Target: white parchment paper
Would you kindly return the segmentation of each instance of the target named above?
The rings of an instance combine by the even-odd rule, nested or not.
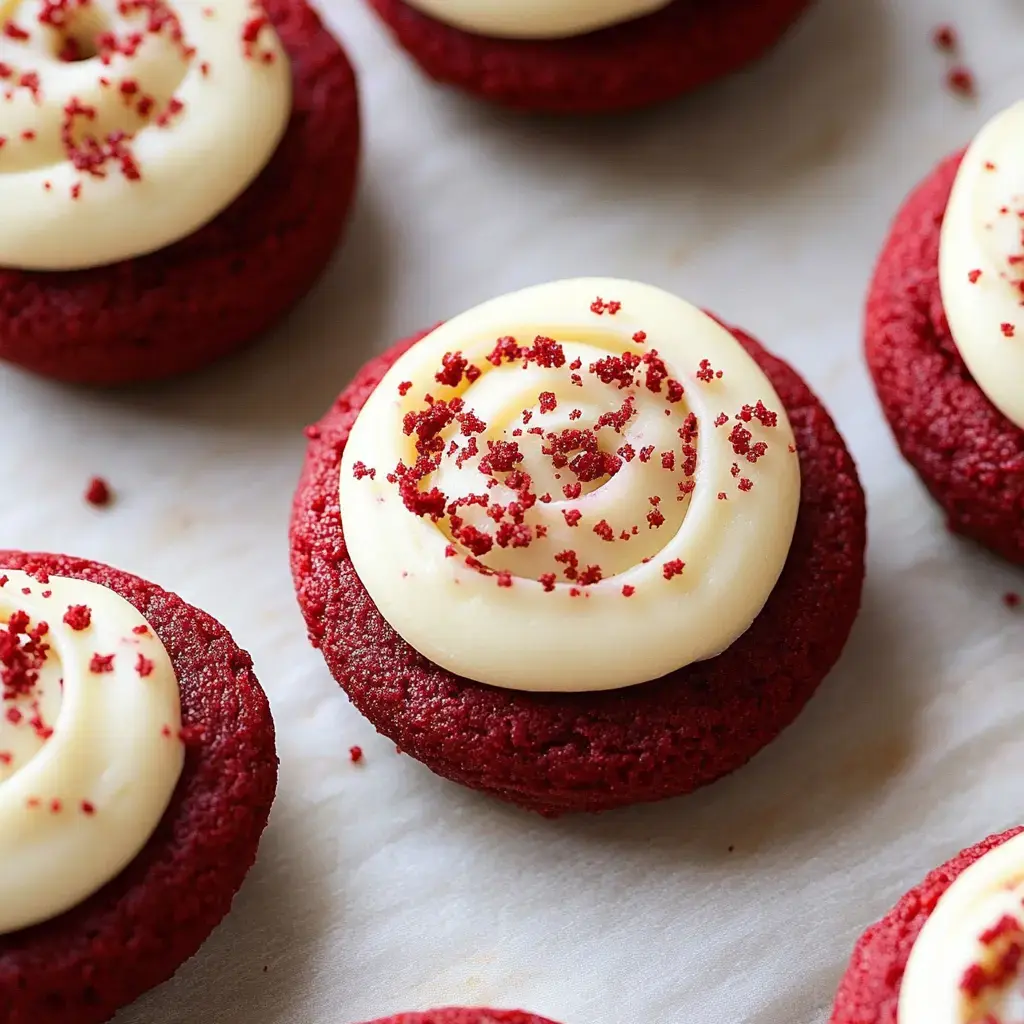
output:
[[[889,218],[908,187],[1001,107],[1024,94],[1024,6],[1015,0],[823,0],[784,44],[757,68],[673,106],[626,118],[578,123],[513,117],[433,87],[422,79],[357,0],[332,0],[328,14],[360,68],[367,125],[363,186],[350,236],[325,280],[283,329],[252,350],[186,382],[112,395],[73,390],[0,369],[4,454],[0,461],[0,545],[66,551],[108,561],[160,583],[221,618],[252,653],[278,722],[282,785],[260,857],[228,920],[174,980],[117,1017],[120,1024],[349,1024],[404,1009],[456,1003],[527,1007],[567,1024],[667,1024],[711,1021],[820,1024],[856,936],[909,886],[956,849],[1024,818],[1020,764],[1024,726],[1024,614],[1003,607],[1002,593],[1024,588],[1023,575],[950,536],[911,472],[899,459],[871,392],[859,352],[862,297]],[[303,425],[317,418],[365,357],[403,336],[508,289],[583,273],[631,276],[672,289],[745,327],[798,367],[831,408],[858,459],[870,505],[869,573],[862,615],[841,663],[796,725],[743,771],[691,798],[599,817],[545,822],[436,779],[380,737],[356,714],[307,643],[287,572],[286,515],[304,450]],[[980,88],[977,103],[963,102],[942,88],[948,60],[931,46],[931,29],[948,18],[957,25]],[[91,474],[107,476],[118,494],[114,508],[95,512],[80,497]],[[351,744],[365,748],[365,764],[349,763]]]

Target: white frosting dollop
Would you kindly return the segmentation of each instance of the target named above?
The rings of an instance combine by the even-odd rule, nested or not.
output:
[[[959,875],[937,903],[914,944],[900,988],[898,1011],[899,1024],[983,1024],[994,1021],[1004,1024],[1017,1024],[1024,1019],[1024,835],[1018,835],[984,855]]]
[[[958,172],[946,211],[941,234],[940,281],[943,304],[955,344],[978,386],[1005,416],[1024,430],[1024,290],[1024,159],[1019,144],[1024,128],[1024,103],[1019,103],[990,120],[969,147]]]
[[[667,6],[672,0],[406,0],[409,4],[439,21],[469,32],[496,38],[527,39],[568,38],[639,18]]]
[[[0,208],[4,212],[0,239],[0,266],[31,270],[79,269],[107,264],[159,250],[201,228],[243,192],[269,161],[286,127],[292,105],[289,62],[274,29],[249,0],[43,0],[8,3],[0,45]]]
[[[385,619],[421,654],[454,673],[492,685],[527,690],[602,690],[638,684],[721,652],[749,627],[771,593],[787,558],[800,501],[799,465],[786,412],[766,376],[730,333],[697,308],[657,288],[621,280],[585,279],[543,285],[489,302],[440,326],[401,357],[366,402],[348,439],[340,474],[341,515],[347,548],[358,575]]]
[[[137,610],[108,588],[82,580],[54,576],[44,583],[20,571],[0,571],[0,741],[0,935],[56,917],[89,897],[117,875],[145,846],[168,806],[184,763],[178,681],[164,646]]]

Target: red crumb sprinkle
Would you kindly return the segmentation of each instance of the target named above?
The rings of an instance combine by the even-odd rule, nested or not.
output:
[[[753,483],[747,478],[740,478],[738,485],[739,490],[745,492],[749,492],[753,487]]]
[[[62,809],[62,802],[58,799],[53,799],[50,804],[50,809],[51,813],[60,813]]]
[[[979,269],[973,269],[968,272],[968,277],[969,283],[974,284],[979,280],[982,275],[982,271]]]
[[[106,507],[110,505],[112,500],[112,493],[110,487],[104,479],[99,477],[94,477],[89,481],[85,495],[85,500],[91,505],[95,507]]]
[[[497,586],[504,588],[511,588],[513,584],[511,573],[507,571],[500,571],[495,574]]]
[[[1013,609],[1018,607],[1021,603],[1021,596],[1015,592],[1008,592],[1003,595],[1003,602],[1007,608]]]
[[[940,50],[946,52],[953,52],[957,49],[958,43],[958,38],[955,30],[950,24],[942,24],[935,29],[932,37],[934,45]]]
[[[603,519],[593,527],[593,532],[606,542],[613,542],[615,538],[614,530],[606,520]]]
[[[69,607],[63,618],[63,622],[76,631],[82,631],[88,628],[91,624],[91,609],[83,604]]]
[[[543,586],[544,591],[549,593],[554,591],[557,578],[556,574],[552,573],[545,573],[538,578],[538,582]]]
[[[36,137],[36,131],[29,129],[25,130],[21,133],[21,138],[26,141],[33,141]]]
[[[563,510],[563,515],[568,526],[572,527],[576,527],[582,518],[582,513],[577,509],[571,509],[569,510]]]
[[[30,38],[30,34],[12,21],[5,21],[3,28],[3,34],[10,39],[18,41],[24,41]]]
[[[602,315],[606,312],[612,316],[616,315],[621,309],[621,302],[613,300],[605,302],[599,295],[590,306],[590,310],[597,315]]]
[[[949,90],[961,96],[969,98],[976,96],[976,83],[973,73],[965,67],[958,66],[949,70],[946,76],[946,83]]]
[[[414,384],[410,381],[404,381],[399,384],[397,388],[399,395],[405,397]]]
[[[350,761],[354,764],[362,762],[364,757],[362,748],[358,746],[352,746],[349,751]]]
[[[81,801],[80,808],[83,814],[90,816],[94,815],[96,810],[94,805],[88,801]]]
[[[361,480],[368,476],[372,481],[376,476],[376,468],[369,468],[361,461],[356,461],[353,466],[353,477],[357,480]]]
[[[138,675],[142,678],[147,678],[154,672],[154,662],[140,653],[136,662],[135,669]]]
[[[95,674],[101,674],[110,673],[114,671],[115,654],[103,655],[95,653],[90,662],[89,671]]]
[[[132,632],[133,634],[142,636],[149,635],[149,629],[147,625],[143,624],[132,628]]]
[[[635,587],[631,585],[627,584],[622,587],[622,595],[627,598],[633,596],[635,592]]]
[[[676,576],[681,575],[685,567],[685,563],[679,559],[675,559],[665,563],[662,568],[664,578],[669,581]]]
[[[1016,329],[1014,325],[1008,322],[1001,323],[1001,331],[1004,337],[1011,338],[1015,336]]]
[[[728,500],[728,496],[726,492],[718,492],[717,496],[718,500]]]
[[[632,340],[637,344],[643,344],[647,341],[647,336],[646,332],[642,331],[638,331],[632,336]]]

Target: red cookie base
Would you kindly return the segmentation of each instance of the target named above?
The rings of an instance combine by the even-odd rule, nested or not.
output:
[[[410,7],[404,0],[368,0],[396,38],[430,77],[502,105],[527,111],[567,114],[612,112],[651,105],[683,94],[743,67],[772,47],[808,6],[812,0],[676,0],[667,7],[646,17],[574,38],[547,41],[505,40],[471,34],[444,24]]]
[[[273,158],[253,184],[231,205],[201,230],[155,253],[111,265],[69,272],[30,272],[0,268],[0,357],[35,373],[71,383],[109,386],[166,378],[198,369],[245,345],[281,319],[309,291],[334,252],[354,195],[360,135],[356,81],[347,57],[313,10],[301,0],[265,0],[264,4],[293,63],[293,110],[286,132]]]
[[[839,986],[830,1024],[896,1024],[899,993],[906,967],[913,945],[940,898],[963,871],[989,851],[1021,832],[1020,827],[992,837],[966,850],[930,873],[920,885],[908,892],[884,918],[866,931],[856,945],[848,969]]]
[[[962,153],[945,160],[910,196],[897,216],[879,260],[867,301],[865,343],[867,360],[883,410],[901,451],[945,513],[949,528],[982,544],[1012,562],[1024,564],[1024,432],[999,412],[975,383],[952,340],[941,299],[938,270],[941,225]]]
[[[293,576],[311,639],[356,707],[397,746],[441,776],[549,816],[576,811],[597,811],[689,793],[740,767],[791,723],[839,657],[858,611],[864,572],[865,502],[853,461],[826,411],[795,372],[740,331],[732,331],[768,375],[786,407],[797,438],[803,479],[798,523],[788,561],[772,595],[752,627],[722,655],[646,684],[608,692],[568,694],[519,692],[490,687],[455,676],[421,656],[389,627],[368,595],[350,562],[341,529],[338,490],[339,466],[349,431],[360,408],[392,363],[415,339],[404,342],[367,364],[311,433],[306,462],[294,501],[291,534]]]
[[[125,871],[88,900],[59,917],[32,928],[0,936],[0,1019],[6,1024],[100,1024],[148,990],[164,982],[196,951],[226,914],[255,857],[276,791],[277,769],[274,728],[267,700],[252,671],[251,661],[216,620],[149,582],[100,564],[66,556],[0,551],[0,566],[90,580],[109,587],[135,606],[149,621],[167,649],[180,681],[183,725],[197,734],[188,739],[184,770],[168,810],[150,841]]]
[[[423,1012],[402,1014],[369,1022],[369,1024],[555,1024],[551,1020],[520,1011],[506,1011],[478,1009],[448,1008]]]

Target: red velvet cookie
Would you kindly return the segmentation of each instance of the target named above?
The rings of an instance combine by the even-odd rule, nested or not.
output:
[[[103,565],[66,556],[0,551],[0,567],[25,570],[42,581],[49,574],[91,581],[111,589],[135,607],[154,628],[169,655],[180,685],[185,765],[165,815],[144,849],[116,878],[72,910],[36,926],[0,936],[0,1018],[7,1024],[99,1024],[148,990],[164,982],[197,950],[226,914],[255,857],[275,794],[277,775],[274,729],[267,701],[252,671],[251,661],[216,620],[151,583]]]
[[[922,883],[908,892],[884,918],[866,931],[855,947],[848,969],[840,984],[831,1018],[831,1024],[897,1024],[897,1009],[901,985],[911,951],[916,940],[939,900],[961,873],[987,853],[1022,831],[1016,828],[1000,835],[993,836],[961,853],[930,873]]]
[[[342,455],[356,416],[391,364],[419,338],[407,340],[365,366],[318,425],[310,429],[307,459],[294,501],[291,534],[293,577],[312,641],[357,708],[386,736],[437,774],[548,816],[575,811],[596,811],[688,793],[740,767],[793,721],[840,655],[858,610],[864,571],[865,504],[854,463],[826,411],[795,372],[742,332],[732,332],[769,378],[787,410],[797,440],[802,478],[798,523],[785,567],[765,606],[748,631],[718,656],[683,668],[655,681],[606,692],[560,693],[500,689],[458,677],[421,656],[390,627],[373,603],[352,565],[340,522],[338,483]]]
[[[402,1014],[369,1022],[369,1024],[555,1024],[545,1018],[519,1011],[508,1011],[480,1009],[447,1008],[431,1011]]]
[[[354,196],[360,135],[356,79],[346,56],[317,13],[302,0],[268,0],[263,4],[290,58],[293,82],[292,118],[271,160],[247,190],[203,228],[165,248],[144,256],[89,269],[47,272],[0,269],[0,358],[42,375],[74,383],[109,386],[169,377],[197,369],[243,346],[276,323],[305,295],[324,269],[336,247]]]
[[[610,112],[646,106],[671,99],[739,69],[768,51],[810,4],[811,0],[677,0],[649,16],[569,39],[543,40],[500,39],[471,34],[440,22],[410,7],[404,0],[368,0],[395,36],[430,77],[503,105],[528,111],[575,114]]]
[[[940,294],[939,273],[940,229],[962,157],[960,153],[944,161],[909,197],[895,219],[877,266],[867,301],[865,339],[867,361],[882,407],[899,447],[944,512],[949,528],[982,544],[1011,561],[1024,564],[1024,432],[997,409],[974,381],[952,338]]]

